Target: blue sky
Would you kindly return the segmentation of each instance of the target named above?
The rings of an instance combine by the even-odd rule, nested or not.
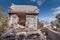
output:
[[[34,5],[38,7],[40,11],[38,16],[39,20],[43,20],[49,22],[53,20],[55,20],[55,15],[58,13],[60,13],[60,0],[0,0],[0,7],[1,5],[4,9],[4,11],[7,15],[7,11],[8,7],[10,7],[12,3],[16,4],[17,5]]]

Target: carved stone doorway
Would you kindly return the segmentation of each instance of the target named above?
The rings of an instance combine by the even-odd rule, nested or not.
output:
[[[19,24],[25,26],[26,18],[26,13],[22,13],[18,15],[19,19]]]

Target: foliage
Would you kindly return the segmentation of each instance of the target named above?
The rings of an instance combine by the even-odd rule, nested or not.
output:
[[[1,31],[4,32],[6,31],[6,28],[8,28],[8,24],[7,26],[8,22],[8,18],[5,14],[1,13],[0,14],[0,33]]]
[[[56,17],[57,20],[51,22],[52,26],[51,24],[52,27],[55,26],[58,28],[60,28],[60,14],[57,14]]]
[[[0,8],[0,12],[3,12],[4,10],[1,6]]]
[[[7,31],[8,27],[8,18],[6,14],[4,14],[4,10],[0,5],[0,40],[2,40],[1,36],[2,34],[3,33]]]
[[[60,21],[60,13],[56,15],[56,18],[59,23]]]
[[[56,15],[57,23],[56,21],[56,26],[60,28],[60,13]]]
[[[43,27],[43,23],[41,23],[38,19],[38,25],[37,23],[38,27],[37,28],[39,29]]]
[[[8,19],[7,15],[5,15],[2,11],[0,14],[0,40],[1,40],[1,37],[2,33],[6,32],[8,28]]]
[[[58,23],[60,22],[56,23],[56,27],[60,28],[60,23]]]

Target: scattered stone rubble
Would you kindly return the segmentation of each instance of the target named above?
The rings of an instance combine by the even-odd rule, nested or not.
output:
[[[20,40],[23,39],[21,40],[25,39],[26,40],[31,39],[29,40],[34,39],[32,40],[36,39],[34,40],[40,40],[44,39],[42,35],[42,34],[37,33],[33,33],[32,31],[32,33],[20,32],[15,34],[14,33],[10,33],[4,34],[3,39],[8,40],[12,39],[10,40],[14,39],[17,40],[15,39],[19,40],[18,39]]]
[[[10,31],[12,32],[8,32],[4,34],[3,35],[3,39],[6,40],[43,40],[44,39],[45,40],[43,35],[40,30],[38,30],[30,28],[23,28],[17,27],[19,28],[16,28],[12,30]],[[21,25],[20,24],[20,26],[21,26]]]

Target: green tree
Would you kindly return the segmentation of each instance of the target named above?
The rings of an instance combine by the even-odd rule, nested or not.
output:
[[[40,22],[38,18],[38,24],[37,22],[38,27],[37,28],[39,29],[43,27],[43,23]]]
[[[1,6],[0,8],[0,12],[3,12],[4,10]]]
[[[57,23],[56,21],[56,26],[60,28],[60,13],[56,15]]]
[[[1,37],[2,33],[6,32],[8,28],[8,16],[7,15],[3,13],[3,8],[0,8],[0,40],[1,40]]]
[[[59,23],[60,21],[60,13],[56,15],[56,18]]]
[[[9,26],[7,25],[8,23],[8,18],[4,13],[0,13],[0,33],[2,31],[3,32],[7,31],[5,29]]]

